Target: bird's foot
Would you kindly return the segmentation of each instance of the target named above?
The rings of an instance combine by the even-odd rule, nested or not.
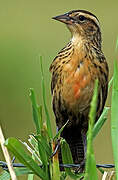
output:
[[[83,173],[85,169],[85,159],[80,163],[80,167],[75,170],[75,173]]]

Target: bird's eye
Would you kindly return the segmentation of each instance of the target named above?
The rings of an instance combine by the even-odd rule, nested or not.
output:
[[[82,15],[81,16],[80,14],[79,19],[81,22],[86,20],[86,17]]]

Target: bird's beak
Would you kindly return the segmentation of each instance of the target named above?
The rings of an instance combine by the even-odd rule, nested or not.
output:
[[[65,14],[53,17],[52,19],[53,19],[57,20],[66,24],[72,24],[72,20],[69,16],[68,13]]]

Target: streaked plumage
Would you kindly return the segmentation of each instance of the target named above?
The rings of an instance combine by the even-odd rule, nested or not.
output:
[[[108,66],[104,55],[101,49],[101,36],[100,25],[98,20],[96,16],[89,12],[84,10],[74,10],[76,11],[71,11],[63,15],[55,17],[53,18],[65,23],[70,31],[72,36],[70,41],[57,55],[50,66],[50,70],[52,74],[51,88],[53,99],[53,109],[55,116],[57,125],[60,129],[66,122],[69,118],[69,123],[65,128],[62,135],[67,141],[71,149],[73,158],[75,163],[80,163],[84,159],[86,148],[86,133],[88,129],[88,115],[90,107],[90,104],[93,94],[95,78],[99,80],[99,92],[96,119],[97,120],[101,114],[103,110],[107,95],[108,77]]]

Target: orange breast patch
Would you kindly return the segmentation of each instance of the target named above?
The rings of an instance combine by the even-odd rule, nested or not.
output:
[[[80,85],[81,84],[77,83],[73,85],[74,95],[75,98],[78,99],[80,95],[81,90],[80,89]]]
[[[90,78],[89,76],[82,76],[84,77],[80,77],[82,78],[78,80],[80,81],[75,81],[75,83],[73,85],[74,95],[75,99],[78,99],[81,93],[81,90],[87,86],[89,82]]]

